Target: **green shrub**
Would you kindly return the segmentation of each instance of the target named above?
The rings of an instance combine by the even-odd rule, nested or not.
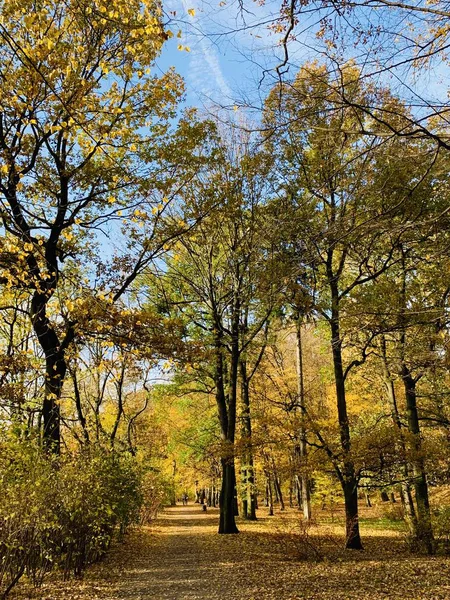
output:
[[[55,474],[51,461],[44,457],[36,446],[26,441],[20,442],[15,437],[0,441],[0,486],[1,490],[0,513],[0,593],[4,598],[25,572],[37,586],[47,571],[51,569],[52,559],[50,548],[58,530],[58,525],[54,509],[57,496],[54,485]]]
[[[123,534],[132,521],[137,521],[141,497],[139,476],[132,458],[99,449],[91,450],[77,457],[67,457],[63,460],[57,477],[58,495],[58,504],[56,508],[57,519],[60,526],[60,538],[57,553],[57,562],[67,576],[73,573],[79,577],[87,564],[96,561],[107,551],[116,532]]]
[[[141,476],[134,459],[130,456],[99,448],[90,448],[81,453],[67,454],[59,459],[46,456],[34,442],[3,434],[0,439],[0,598],[4,598],[25,573],[36,587],[41,584],[45,574],[55,567],[62,569],[66,578],[72,574],[80,576],[86,566],[102,557],[108,549],[114,537],[122,535],[131,523],[138,521],[142,501]]]
[[[389,503],[384,503],[380,505],[380,509],[383,517],[391,521],[398,522],[405,520],[405,512],[402,503],[395,503],[387,502]]]
[[[148,525],[155,517],[167,494],[167,491],[163,481],[152,471],[148,471],[143,475],[141,488],[142,494],[142,499],[139,516],[139,523],[142,525]]]
[[[433,530],[437,544],[446,552],[449,553],[450,551],[450,506],[443,506],[433,513]]]

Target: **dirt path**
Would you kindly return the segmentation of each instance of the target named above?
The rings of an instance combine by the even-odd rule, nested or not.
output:
[[[293,535],[281,535],[282,520],[278,517],[262,517],[255,523],[239,523],[240,535],[218,536],[217,531],[218,513],[212,508],[205,515],[198,505],[166,509],[152,527],[132,532],[123,545],[118,545],[105,561],[88,570],[85,579],[80,582],[49,581],[42,589],[32,595],[23,590],[18,597],[22,600],[138,600],[378,600],[386,599],[419,600],[450,600],[450,562],[448,557],[419,557],[406,553],[403,539],[395,532],[363,529],[366,551],[341,551],[342,543],[338,541],[325,561],[304,561],[292,559],[296,549],[304,543]],[[288,528],[299,521],[297,515],[292,513]]]
[[[240,523],[241,534],[233,536],[217,536],[218,511],[208,509],[208,514],[202,513],[198,505],[168,509],[163,513],[152,530],[141,532],[135,543],[131,565],[130,558],[114,600],[269,600],[273,599],[292,600],[379,600],[385,598],[409,600],[450,600],[450,564],[447,558],[426,558],[400,555],[397,538],[382,537],[366,538],[367,549],[364,553],[346,552],[331,562],[309,562],[294,560],[289,556],[292,546],[282,543],[273,521],[267,518],[255,523]]]
[[[208,509],[207,513],[202,512],[198,504],[185,507],[177,507],[166,510],[159,518],[149,538],[145,532],[141,534],[140,546],[141,551],[136,553],[136,560],[132,569],[127,572],[127,580],[119,589],[119,600],[145,600],[149,599],[186,600],[206,599],[210,600],[247,598],[260,600],[262,587],[268,584],[272,573],[264,571],[275,558],[270,549],[258,544],[249,546],[250,536],[247,531],[237,536],[217,536],[218,510]],[[279,597],[268,593],[263,598]],[[264,585],[261,579],[262,575],[265,580]],[[245,581],[245,590],[241,587]]]

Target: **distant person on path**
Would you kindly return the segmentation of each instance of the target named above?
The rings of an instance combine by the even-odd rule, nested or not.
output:
[[[188,496],[185,492],[185,494],[183,494],[182,499],[183,506],[186,506],[188,503]]]

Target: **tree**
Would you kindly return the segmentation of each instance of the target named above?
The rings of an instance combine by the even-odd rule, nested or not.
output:
[[[405,153],[400,144],[387,145],[382,136],[377,140],[369,140],[362,135],[349,135],[353,125],[364,119],[364,115],[345,105],[339,105],[331,90],[330,76],[324,67],[308,64],[291,84],[276,86],[266,102],[266,121],[271,130],[270,144],[279,157],[279,188],[284,197],[283,206],[288,216],[287,224],[294,258],[298,260],[297,273],[301,274],[307,264],[311,273],[304,290],[311,296],[315,311],[328,323],[333,361],[340,443],[339,453],[334,453],[328,445],[328,452],[342,486],[346,505],[347,547],[361,549],[358,521],[357,491],[359,478],[351,442],[351,425],[348,414],[346,380],[353,369],[364,363],[376,330],[363,335],[364,340],[358,356],[345,358],[346,322],[352,311],[353,297],[358,289],[376,280],[395,263],[395,249],[401,240],[402,228],[389,233],[391,220],[415,194],[420,198],[426,188],[429,165],[433,163],[433,156],[425,163],[420,174],[409,175],[405,163]],[[365,88],[360,85],[356,70],[350,65],[343,75],[347,96],[354,98],[354,105],[364,105],[370,98],[370,86]],[[403,163],[394,178],[387,157],[391,151],[402,151]],[[429,156],[426,146],[422,151],[425,158]],[[386,103],[396,102],[387,95]]]
[[[185,228],[178,226],[160,235],[158,226],[182,180],[178,178],[177,166],[162,150],[184,84],[172,70],[160,76],[152,75],[151,68],[170,32],[164,29],[159,4],[148,0],[116,3],[114,7],[101,0],[96,3],[68,1],[56,5],[51,2],[6,2],[1,7],[0,47],[2,88],[0,92],[0,188],[3,231],[1,267],[3,284],[8,288],[25,290],[30,299],[29,315],[33,330],[45,356],[45,390],[42,408],[44,441],[56,453],[60,443],[60,399],[67,368],[66,352],[78,334],[74,298],[69,298],[61,312],[58,294],[62,284],[88,288],[93,281],[92,266],[97,266],[98,278],[103,284],[94,303],[110,304],[122,297],[141,271],[163,249],[165,242]],[[128,251],[105,257],[103,243],[112,235]],[[113,278],[105,282],[105,258],[111,261]],[[70,266],[85,263],[73,282],[69,279],[77,273]],[[179,160],[181,145],[173,157]],[[122,237],[120,226],[123,220],[125,225]]]
[[[270,234],[265,217],[265,200],[267,157],[259,153],[252,154],[248,143],[244,140],[241,145],[219,145],[220,152],[203,179],[185,191],[186,195],[214,205],[215,209],[197,225],[190,236],[184,236],[175,247],[167,268],[167,276],[160,281],[160,303],[169,311],[178,311],[186,322],[186,339],[190,339],[201,351],[198,357],[193,356],[192,361],[196,364],[194,376],[205,386],[213,390],[217,407],[222,439],[221,463],[222,469],[222,480],[219,533],[238,533],[235,521],[236,497],[236,449],[239,379],[241,383],[243,404],[244,458],[246,464],[251,449],[251,434],[248,390],[253,370],[257,368],[258,358],[249,370],[252,342],[261,350],[264,327],[272,311],[276,289],[270,242]],[[246,465],[251,486],[251,463]]]

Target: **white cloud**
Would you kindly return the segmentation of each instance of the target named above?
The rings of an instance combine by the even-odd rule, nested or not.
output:
[[[184,32],[183,41],[184,45],[190,46],[191,52],[189,66],[189,70],[187,74],[188,83],[193,92],[206,96],[216,101],[220,98],[222,101],[229,102],[232,97],[232,91],[221,67],[219,53],[213,43],[205,36],[201,32],[202,28],[201,21],[199,17],[200,11],[199,5],[193,0],[180,0],[186,14],[189,9],[195,9],[195,16],[188,17],[192,22],[192,29]],[[194,30],[198,30],[198,35],[194,35]]]

